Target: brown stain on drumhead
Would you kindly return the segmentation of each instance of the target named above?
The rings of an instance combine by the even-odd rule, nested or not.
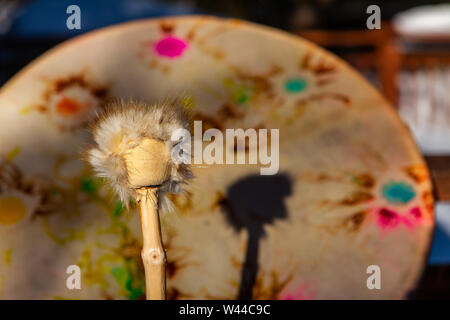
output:
[[[175,23],[173,21],[169,20],[162,20],[159,25],[160,29],[161,32],[164,33],[169,33],[169,34],[174,32],[175,27]]]
[[[373,199],[373,195],[369,193],[362,191],[356,191],[351,194],[339,202],[340,205],[349,206],[357,205],[359,204]]]

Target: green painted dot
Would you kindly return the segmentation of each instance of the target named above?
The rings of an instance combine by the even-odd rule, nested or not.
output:
[[[389,202],[395,204],[403,204],[407,203],[414,198],[415,194],[413,187],[408,184],[401,182],[391,182],[383,185],[382,190],[383,197]]]
[[[241,85],[232,81],[232,80],[227,78],[223,80],[223,84],[229,93],[231,98],[233,102],[240,104],[244,104],[245,103],[252,97],[253,93],[253,89],[251,86]]]
[[[81,181],[81,190],[86,193],[91,194],[96,192],[100,186],[100,182],[99,180],[88,177],[83,177]]]
[[[120,286],[125,287],[126,281],[127,283],[128,275],[127,270],[124,269],[120,267],[114,267],[113,269],[112,267],[111,273],[116,281]]]
[[[284,88],[287,92],[296,93],[300,92],[306,89],[306,88],[308,84],[306,80],[301,78],[293,78],[286,80]]]
[[[249,97],[245,89],[241,87],[239,87],[234,91],[233,98],[234,101],[240,104],[245,103],[249,98]]]
[[[136,271],[138,268],[137,264],[133,261],[126,261],[124,267],[115,267],[111,269],[111,273],[116,281],[119,285],[121,287],[126,290],[127,294],[127,298],[133,300],[140,298],[144,295],[144,281],[142,277],[138,275],[134,275],[132,269]]]
[[[120,216],[123,211],[123,205],[121,201],[119,200],[117,200],[114,206],[113,213],[113,217],[117,218],[118,217]]]
[[[135,300],[143,296],[144,294],[144,292],[143,283],[135,284],[132,278],[129,278],[125,286],[128,292],[129,292],[128,297],[128,299],[133,300]]]

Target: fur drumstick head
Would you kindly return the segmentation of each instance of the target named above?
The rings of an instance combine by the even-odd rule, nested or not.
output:
[[[170,202],[165,196],[166,192],[178,193],[181,189],[180,184],[184,183],[193,176],[188,165],[184,163],[176,163],[171,157],[172,149],[176,143],[170,139],[174,131],[178,129],[189,129],[188,117],[184,108],[176,103],[167,103],[159,105],[148,105],[141,102],[127,101],[119,101],[108,106],[98,118],[92,127],[92,131],[95,143],[87,152],[87,160],[92,165],[97,176],[104,178],[109,182],[123,203],[127,205],[130,199],[136,197],[136,189],[146,187],[159,187],[160,193],[160,203],[164,210]]]

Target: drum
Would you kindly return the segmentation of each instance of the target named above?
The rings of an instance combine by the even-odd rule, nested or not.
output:
[[[333,55],[298,37],[266,27],[231,19],[194,16],[145,20],[123,24],[88,33],[61,44],[36,60],[11,79],[0,91],[0,272],[0,299],[140,299],[144,297],[144,277],[140,254],[141,240],[139,218],[135,204],[127,209],[81,159],[80,152],[89,140],[88,124],[111,98],[132,98],[154,103],[177,97],[202,125],[202,130],[253,129],[257,132],[268,132],[270,174],[261,174],[261,164],[191,164],[195,177],[185,193],[171,197],[175,210],[162,216],[162,227],[167,256],[167,293],[169,299],[405,299],[416,286],[424,266],[434,225],[432,192],[427,168],[409,132],[392,107],[357,72]],[[81,289],[70,287],[73,270],[79,270]],[[247,153],[250,146],[229,151]],[[271,140],[276,132],[280,141]]]

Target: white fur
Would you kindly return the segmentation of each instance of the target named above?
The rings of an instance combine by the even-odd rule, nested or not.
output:
[[[188,129],[189,125],[188,118],[184,108],[174,103],[169,103],[158,105],[147,105],[141,102],[127,102],[122,100],[107,107],[99,117],[93,128],[93,133],[95,145],[87,151],[87,159],[93,167],[97,176],[104,178],[109,182],[126,207],[130,199],[136,197],[135,189],[130,186],[127,169],[123,155],[131,148],[135,147],[144,138],[158,139],[166,143],[170,153],[173,144],[170,138],[174,130],[181,128]],[[172,163],[172,170],[170,179],[160,187],[160,204],[163,209],[169,209],[170,202],[165,195],[168,192],[177,193],[181,191],[180,184],[191,178],[192,174],[188,165]]]

